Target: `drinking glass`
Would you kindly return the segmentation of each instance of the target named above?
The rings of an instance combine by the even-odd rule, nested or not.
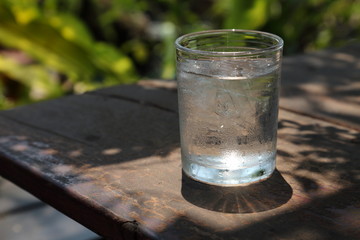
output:
[[[268,178],[273,172],[275,168],[280,71],[283,43],[281,38],[273,34],[257,31],[231,29],[233,30],[217,30],[197,32],[181,36],[176,41],[178,97],[179,107],[181,145],[182,165],[184,173],[195,180],[210,184],[225,186],[248,184]]]

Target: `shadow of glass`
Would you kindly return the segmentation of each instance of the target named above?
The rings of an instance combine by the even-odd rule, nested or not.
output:
[[[286,203],[292,197],[292,189],[279,172],[276,169],[271,177],[264,181],[245,186],[225,187],[210,185],[195,181],[182,172],[182,187],[181,192],[183,197],[189,202],[199,207],[213,211],[228,213],[250,213],[266,211],[276,208]]]

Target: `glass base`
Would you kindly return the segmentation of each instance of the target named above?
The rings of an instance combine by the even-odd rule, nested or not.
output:
[[[275,169],[275,159],[271,159],[271,160],[264,162],[261,166],[257,165],[252,167],[236,169],[219,169],[207,166],[202,165],[195,162],[183,162],[183,169],[184,173],[194,180],[209,184],[223,186],[231,186],[246,185],[264,180],[271,176]]]

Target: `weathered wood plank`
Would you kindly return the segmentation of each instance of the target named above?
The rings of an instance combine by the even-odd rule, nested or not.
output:
[[[148,104],[151,106],[159,108],[165,110],[174,112],[178,112],[178,107],[177,98],[174,98],[174,94],[176,91],[176,81],[164,80],[142,80],[136,85],[128,85],[126,86],[122,85],[105,88],[90,92],[88,94],[112,97],[135,102],[142,104]]]
[[[236,239],[240,236],[245,239],[255,239],[267,236],[273,239],[318,239],[355,239],[359,236],[359,175],[360,137],[358,132],[334,124],[284,111],[280,111],[277,172],[270,180],[245,188],[217,188],[194,182],[183,176],[181,171],[177,114],[172,111],[176,102],[176,92],[155,88],[144,98],[144,86],[131,86],[127,93],[114,91],[109,95],[89,94],[69,97],[0,113],[0,173],[93,230],[110,239],[135,238],[138,233],[144,238],[163,239]],[[164,102],[171,105],[158,105]]]
[[[289,110],[305,114],[330,121],[360,130],[360,44],[354,44],[343,48],[339,49],[311,53],[298,56],[290,57],[285,58],[283,62],[282,81],[282,86],[280,106]]]
[[[83,168],[90,169],[97,165],[105,165],[110,166],[138,158],[149,157],[155,154],[166,156],[170,150],[178,146],[178,137],[172,133],[178,132],[177,124],[173,124],[176,114],[130,102],[101,96],[84,95],[65,98],[60,101],[56,100],[45,104],[39,104],[2,113],[7,123],[16,123],[8,129],[16,129],[14,133],[9,132],[0,141],[3,146],[10,144],[13,152],[4,152],[2,174],[32,192],[40,198],[49,203],[55,202],[54,206],[73,217],[80,222],[91,222],[85,225],[90,228],[101,229],[100,233],[107,237],[108,232],[117,235],[126,234],[126,228],[136,225],[125,211],[123,215],[115,216],[106,212],[94,202],[82,203],[83,199],[88,197],[84,195],[73,193],[66,185],[79,182],[81,190],[92,191],[93,186],[81,186],[81,182],[88,182],[79,171]],[[22,129],[24,124],[30,126],[25,132],[16,132]],[[39,189],[37,185],[46,185],[47,192]],[[13,158],[17,158],[18,162],[12,163]],[[103,176],[96,176],[99,181]],[[34,129],[36,137],[32,138]],[[161,160],[156,164],[163,164]],[[72,216],[75,212],[76,216]],[[103,219],[107,216],[107,220]]]

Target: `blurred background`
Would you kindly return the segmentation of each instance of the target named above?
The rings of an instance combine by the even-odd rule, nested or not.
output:
[[[206,0],[199,1],[181,0],[10,0],[0,0],[0,109],[7,109],[20,105],[66,95],[79,93],[110,85],[133,83],[140,79],[151,78],[174,79],[175,73],[175,60],[174,41],[180,34],[203,30],[223,28],[255,29],[275,33],[285,40],[285,56],[328,48],[339,47],[360,39],[360,0]]]

